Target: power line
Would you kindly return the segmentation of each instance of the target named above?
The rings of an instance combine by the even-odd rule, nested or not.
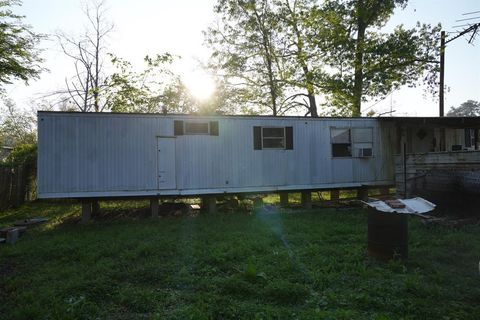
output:
[[[480,13],[480,11],[475,11],[473,12],[469,12],[461,14],[464,15],[462,16],[469,15],[479,13]]]
[[[470,20],[479,19],[480,17],[471,17],[473,18],[468,18],[456,20],[455,22],[458,22]]]

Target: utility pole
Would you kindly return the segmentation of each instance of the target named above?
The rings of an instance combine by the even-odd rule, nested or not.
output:
[[[440,57],[440,78],[439,99],[439,116],[442,117],[444,116],[444,86],[445,64],[445,35],[445,31],[441,31],[441,36]]]
[[[441,32],[440,58],[440,72],[439,105],[439,116],[442,117],[444,116],[444,85],[445,63],[445,54],[446,44],[468,33],[473,32],[468,42],[471,44],[477,32],[480,27],[480,23],[476,23],[471,25],[466,29],[462,31],[452,38],[446,40],[446,36],[445,31]]]

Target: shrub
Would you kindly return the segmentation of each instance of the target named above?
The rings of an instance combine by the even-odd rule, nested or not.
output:
[[[5,161],[2,165],[8,167],[16,167],[21,165],[27,167],[31,167],[29,168],[35,167],[36,163],[37,155],[37,144],[21,144],[14,147],[13,151],[8,155]]]

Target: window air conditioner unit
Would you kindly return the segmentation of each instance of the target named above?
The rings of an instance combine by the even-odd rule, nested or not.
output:
[[[362,158],[371,157],[373,156],[372,148],[361,148],[359,149],[358,150],[358,157]]]

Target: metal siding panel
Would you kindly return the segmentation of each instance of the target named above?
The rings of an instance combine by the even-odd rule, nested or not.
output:
[[[334,158],[336,159],[332,159],[332,173],[333,179],[332,183],[351,182],[353,181],[353,170],[352,159],[350,158]]]
[[[312,180],[312,172],[317,170],[312,170],[312,166],[315,166],[316,164],[315,158],[312,151],[316,146],[316,142],[314,137],[315,133],[314,129],[315,125],[314,122],[308,121],[304,121],[300,127],[300,134],[301,140],[300,147],[301,147],[299,156],[301,157],[297,159],[295,166],[295,171],[291,173],[297,177],[297,184],[310,184]]]
[[[329,183],[333,181],[332,174],[332,163],[330,137],[330,126],[333,124],[329,121],[322,121],[320,125],[313,126],[314,135],[313,144],[311,147],[312,152],[314,155],[314,162],[315,164],[314,169],[312,172],[312,183]]]
[[[154,154],[156,149],[155,142],[156,132],[153,119],[144,120],[137,118],[132,121],[128,119],[108,118],[56,117],[52,119],[54,130],[51,140],[47,139],[43,141],[42,153],[49,155],[52,160],[50,166],[42,175],[49,174],[53,177],[52,181],[42,179],[49,184],[39,187],[46,192],[51,192],[61,190],[65,192],[117,190],[150,190],[156,188],[155,177],[156,160]],[[48,167],[42,159],[41,168]]]

